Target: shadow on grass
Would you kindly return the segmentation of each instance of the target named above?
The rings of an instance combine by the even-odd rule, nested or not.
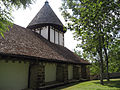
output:
[[[113,87],[120,88],[120,80],[115,80],[117,81],[111,81],[107,82],[109,81],[104,81],[104,86]],[[96,84],[100,84],[99,80],[98,82],[93,82]]]

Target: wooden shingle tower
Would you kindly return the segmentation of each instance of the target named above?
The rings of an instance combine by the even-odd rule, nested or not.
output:
[[[33,31],[40,34],[42,36],[49,41],[53,43],[58,44],[64,46],[64,35],[65,31],[63,31],[63,25],[62,23],[56,15],[50,6],[48,1],[46,1],[44,5],[33,19],[29,24],[27,28],[32,29],[32,31]]]

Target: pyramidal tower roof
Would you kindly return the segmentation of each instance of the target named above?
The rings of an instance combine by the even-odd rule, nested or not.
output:
[[[52,25],[56,25],[62,27],[63,27],[63,24],[62,23],[56,15],[50,6],[48,1],[46,1],[44,5],[33,19],[30,23],[29,22],[28,28],[32,28],[30,29],[35,28],[36,28],[40,26],[49,24]]]

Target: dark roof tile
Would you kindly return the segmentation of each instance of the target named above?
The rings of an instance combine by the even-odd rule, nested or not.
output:
[[[31,28],[31,30],[34,26],[34,28],[41,25],[46,24],[50,24],[57,25],[63,27],[63,24],[62,23],[56,15],[52,9],[49,5],[50,4],[46,3],[44,5],[33,19],[30,23],[29,22],[28,28]]]
[[[78,63],[89,64],[88,62],[82,59],[77,55],[72,52],[65,47],[58,45],[52,43],[45,39],[40,35],[33,32],[29,29],[24,28],[17,25],[13,25],[13,27],[8,31],[3,34],[5,34],[5,38],[4,40],[1,36],[0,39],[0,53],[9,54],[22,55],[31,56],[39,58],[44,58],[50,60],[48,61],[53,60],[67,62]]]

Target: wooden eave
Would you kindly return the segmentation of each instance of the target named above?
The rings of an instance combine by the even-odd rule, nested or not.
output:
[[[0,56],[1,60],[13,61],[13,60],[17,61],[21,61],[34,63],[38,63],[38,64],[43,62],[48,63],[46,62],[55,63],[70,64],[81,65],[90,65],[90,63],[82,63],[70,62],[59,60],[53,59],[49,59],[37,57],[24,55],[8,54],[4,53],[0,53]]]

